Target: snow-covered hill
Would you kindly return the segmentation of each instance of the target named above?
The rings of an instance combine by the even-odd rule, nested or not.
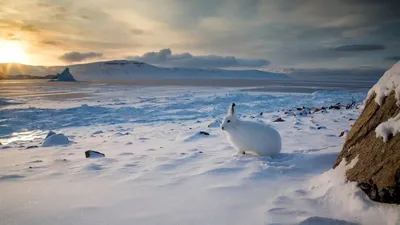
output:
[[[76,79],[81,81],[92,80],[110,80],[121,79],[144,78],[157,78],[161,79],[180,78],[184,78],[188,79],[195,78],[220,79],[224,78],[235,79],[290,79],[290,77],[284,74],[260,71],[258,70],[234,70],[212,69],[177,68],[163,68],[140,62],[124,60],[116,60],[114,61],[97,62],[85,64],[69,65],[70,71]],[[49,67],[39,66],[34,66],[19,64],[0,64],[0,71],[8,75],[14,75],[25,74],[43,76],[50,74],[55,74],[61,72],[66,66],[53,66]]]

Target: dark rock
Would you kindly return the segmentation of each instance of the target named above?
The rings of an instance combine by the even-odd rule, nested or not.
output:
[[[263,112],[260,112],[259,115],[262,116],[263,114]]]
[[[340,105],[332,105],[328,107],[330,108],[328,109],[335,109],[339,110],[340,109]]]
[[[97,151],[91,150],[87,150],[89,151],[85,151],[85,154],[86,158],[100,158],[105,157],[105,154],[101,153]]]
[[[297,224],[300,225],[322,225],[320,224],[329,225],[360,225],[357,223],[350,222],[348,221],[335,219],[323,217],[313,216],[314,217],[310,217]]]
[[[200,131],[199,134],[206,135],[206,136],[211,135],[209,133],[204,131]]]
[[[57,81],[64,81],[71,82],[76,81],[75,79],[70,72],[68,67],[66,68],[65,68],[63,72],[61,74],[57,74]]]
[[[326,107],[322,107],[321,110],[326,110]]]
[[[196,120],[196,123],[200,123],[202,122],[198,120],[197,122]]]
[[[299,111],[302,111],[304,109],[302,108],[295,108]]]
[[[30,146],[26,147],[26,149],[29,149],[38,148],[38,146]]]
[[[201,153],[200,154],[204,152],[200,151],[197,153]]]
[[[316,107],[313,111],[313,113],[319,112],[321,110],[317,108]]]
[[[328,129],[324,126],[318,126],[317,129],[319,130],[324,129]]]
[[[45,138],[46,139],[51,136],[57,134],[53,131],[49,131],[49,132]]]
[[[346,141],[335,163],[334,168],[344,159],[349,163],[358,156],[358,162],[350,169],[346,170],[346,176],[349,181],[357,182],[359,188],[365,192],[372,200],[385,203],[400,204],[400,186],[399,182],[400,176],[400,134],[393,136],[385,143],[381,138],[377,138],[375,131],[376,127],[390,118],[394,117],[400,113],[400,109],[396,104],[396,100],[394,92],[387,96],[380,107],[375,101],[375,95],[368,99],[366,103],[363,111],[352,127],[347,136]]]
[[[280,117],[276,119],[272,122],[284,122],[286,120],[284,120]]]

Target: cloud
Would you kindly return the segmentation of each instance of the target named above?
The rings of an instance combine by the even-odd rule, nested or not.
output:
[[[355,45],[350,45],[340,46],[335,48],[336,51],[348,51],[353,52],[370,51],[375,51],[384,50],[387,48],[383,45],[379,44],[353,44]]]
[[[58,64],[62,62],[57,59],[49,59],[72,49],[89,49],[94,52],[101,52],[109,58],[121,58],[127,54],[135,55],[139,52],[147,52],[167,46],[178,52],[200,53],[218,57],[215,63],[234,64],[235,60],[218,56],[236,56],[236,62],[243,58],[267,59],[273,62],[273,66],[292,67],[321,67],[354,66],[367,64],[386,67],[391,62],[383,59],[388,56],[397,55],[400,50],[400,0],[333,0],[329,1],[309,0],[220,0],[206,1],[184,0],[162,0],[133,1],[127,0],[114,1],[44,0],[19,0],[17,5],[14,0],[0,0],[0,30],[4,33],[14,33],[29,45],[35,45],[35,49],[31,49],[32,63]],[[184,59],[171,59],[172,55],[163,64],[170,65],[210,66],[212,57],[187,55]],[[355,43],[379,43],[386,49],[378,48],[351,46]],[[61,45],[48,45],[47,40],[56,40]],[[26,11],[34,11],[34,14],[27,14]],[[41,56],[45,56],[46,60],[41,60]],[[337,58],[346,58],[341,61]]]
[[[157,65],[180,67],[203,68],[217,68],[240,67],[261,67],[269,65],[271,63],[267,60],[263,59],[247,59],[237,58],[233,56],[219,56],[215,55],[195,56],[189,53],[175,54],[174,55],[170,49],[163,49],[157,52],[148,52],[141,56],[128,57],[126,58]]]
[[[389,57],[386,57],[385,60],[390,61],[400,61],[400,56],[393,56]]]
[[[317,68],[307,69],[291,68],[287,68],[281,72],[288,74],[295,78],[311,80],[321,80],[344,81],[342,80],[351,81],[356,81],[371,82],[373,85],[384,73],[386,69],[371,67],[358,67],[354,68],[341,69],[337,68],[335,69]]]
[[[131,29],[131,33],[135,35],[140,35],[145,33],[144,30],[138,29]]]
[[[40,29],[34,25],[30,24],[22,24],[20,28],[23,31],[27,31],[36,33],[40,32]]]
[[[68,52],[70,53],[66,53],[60,56],[60,59],[66,62],[79,62],[84,61],[88,59],[99,58],[103,56],[103,54],[102,53],[94,52],[88,52],[84,53],[76,52]]]

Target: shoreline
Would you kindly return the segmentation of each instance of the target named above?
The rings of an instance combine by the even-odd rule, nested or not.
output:
[[[372,86],[371,82],[350,81],[344,82],[317,81],[299,80],[275,80],[239,79],[136,79],[134,80],[90,81],[66,82],[50,82],[46,80],[0,80],[0,98],[15,97],[41,97],[53,100],[63,100],[77,98],[91,97],[96,94],[84,89],[96,86],[119,86],[160,87],[164,86],[169,88],[176,87],[203,87],[239,88],[239,91],[260,92],[289,93],[312,93],[316,91],[339,91],[362,92],[367,92]],[[73,86],[74,90],[68,88]],[[50,89],[46,91],[41,88]]]

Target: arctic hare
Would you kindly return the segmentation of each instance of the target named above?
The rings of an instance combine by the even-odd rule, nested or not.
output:
[[[263,124],[249,121],[242,121],[237,118],[235,112],[235,103],[232,103],[228,109],[228,113],[223,122],[220,128],[225,132],[230,143],[242,154],[268,155],[272,155],[277,154],[281,151],[281,138],[279,133],[273,128]]]

